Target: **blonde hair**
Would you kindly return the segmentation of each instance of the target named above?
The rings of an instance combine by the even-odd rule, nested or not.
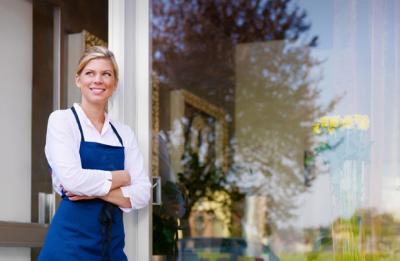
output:
[[[89,62],[95,59],[107,59],[111,62],[113,69],[116,82],[118,82],[118,72],[119,72],[117,63],[116,62],[114,55],[110,50],[103,46],[94,46],[87,48],[83,55],[81,57],[79,61],[78,65],[76,69],[76,75],[80,75],[83,70]]]

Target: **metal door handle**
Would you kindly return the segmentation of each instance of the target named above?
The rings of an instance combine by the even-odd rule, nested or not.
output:
[[[38,192],[38,223],[41,224],[49,224],[55,212],[55,192],[51,193]]]
[[[156,176],[152,177],[152,186],[153,196],[153,200],[152,204],[155,205],[160,205],[162,204],[161,189],[161,177],[159,176]]]

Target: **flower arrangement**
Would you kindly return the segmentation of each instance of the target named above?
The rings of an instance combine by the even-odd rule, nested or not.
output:
[[[351,220],[351,226],[345,226],[340,222],[341,227],[346,227],[345,231],[337,232],[332,224],[332,235],[334,252],[344,258],[351,256],[353,260],[358,260],[365,254],[360,249],[359,243],[361,236],[361,232],[353,231],[349,227],[357,227],[361,231],[361,226],[362,222],[355,221],[351,218],[363,207],[365,195],[365,180],[366,166],[370,159],[369,153],[371,145],[368,132],[370,125],[369,117],[367,115],[353,114],[355,115],[335,116],[326,116],[321,118],[312,125],[312,132],[319,137],[320,142],[314,150],[314,155],[320,155],[329,167],[330,180],[331,186],[331,195],[333,206],[334,216],[340,217],[340,220]],[[344,233],[347,237],[343,238]]]
[[[346,160],[369,161],[369,153],[370,143],[368,140],[368,131],[370,123],[368,115],[353,114],[355,115],[346,115],[342,117],[338,116],[325,116],[320,118],[313,126],[313,133],[319,136],[323,136],[326,140],[318,145],[316,149],[316,153],[327,152],[324,157],[331,166],[338,167],[342,166]]]
[[[312,126],[312,131],[318,138],[317,146],[310,151],[306,151],[304,159],[305,174],[305,182],[306,186],[309,185],[309,180],[313,180],[316,177],[314,172],[317,158],[322,158],[324,163],[330,167],[330,172],[333,173],[339,171],[343,166],[346,160],[358,160],[369,161],[369,151],[370,143],[367,142],[368,136],[367,132],[370,124],[369,117],[366,115],[354,114],[355,115],[335,116],[325,116],[318,119]]]
[[[321,117],[318,121],[314,123],[312,129],[313,133],[318,135],[327,133],[332,134],[337,130],[341,128],[345,129],[349,129],[368,130],[370,122],[368,115],[353,114],[355,115],[347,115],[342,117],[338,116],[327,116]]]

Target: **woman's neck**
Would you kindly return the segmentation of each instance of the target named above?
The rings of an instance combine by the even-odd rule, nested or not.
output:
[[[101,105],[96,106],[96,105],[85,103],[87,102],[82,101],[81,107],[84,112],[89,119],[98,131],[101,133],[105,120],[105,106]]]

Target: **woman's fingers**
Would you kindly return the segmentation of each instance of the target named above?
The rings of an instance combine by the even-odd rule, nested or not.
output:
[[[68,196],[69,200],[74,201],[82,200],[83,199],[82,196],[72,195],[74,196],[69,196],[69,198]]]
[[[69,192],[67,192],[66,195],[67,195],[69,200],[72,201],[87,200],[93,199],[96,197],[88,196],[83,196],[75,195]]]

